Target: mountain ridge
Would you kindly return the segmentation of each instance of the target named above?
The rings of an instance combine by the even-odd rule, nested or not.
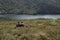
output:
[[[14,14],[60,14],[60,0],[0,0],[0,14],[8,14],[6,13],[11,14],[9,13]]]

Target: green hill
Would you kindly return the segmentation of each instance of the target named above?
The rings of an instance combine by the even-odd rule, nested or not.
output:
[[[21,14],[60,14],[60,0],[0,0],[0,13],[3,14],[8,13]]]

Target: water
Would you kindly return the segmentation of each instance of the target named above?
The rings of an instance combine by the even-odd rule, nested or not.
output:
[[[50,19],[56,19],[60,18],[60,15],[20,15],[10,14],[6,14],[4,15],[0,15],[0,18],[4,18],[15,19],[19,19],[17,20],[22,19],[32,19],[43,18],[50,18],[48,19],[52,18]]]

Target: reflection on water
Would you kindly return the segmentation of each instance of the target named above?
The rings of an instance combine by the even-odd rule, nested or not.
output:
[[[5,18],[16,19],[32,19],[43,18],[49,18],[56,19],[60,18],[60,15],[20,15],[10,14],[6,14],[4,15],[0,15],[0,17]]]

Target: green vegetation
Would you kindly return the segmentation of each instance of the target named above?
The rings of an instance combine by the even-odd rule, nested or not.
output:
[[[0,0],[0,14],[7,14],[5,13],[12,14],[57,14],[55,13],[60,14],[60,0]]]
[[[5,21],[1,20],[0,21],[0,40],[60,40],[60,20],[56,20],[54,21],[51,19],[42,20],[44,19],[39,20],[41,19],[35,19],[37,20],[3,20]],[[16,23],[19,21],[21,22],[22,21],[25,23],[25,27],[17,28],[16,27]]]

